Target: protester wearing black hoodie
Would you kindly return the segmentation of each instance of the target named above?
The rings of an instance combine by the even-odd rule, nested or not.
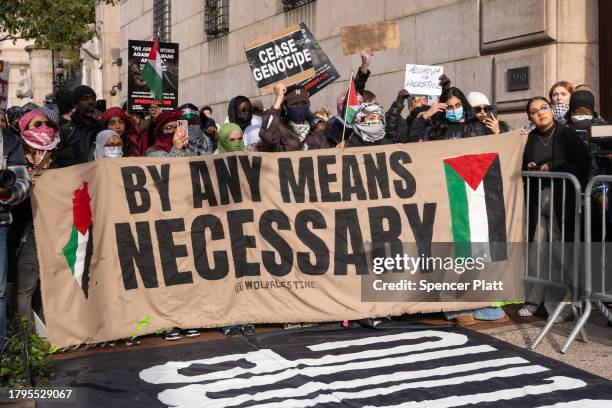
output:
[[[243,132],[247,127],[251,125],[253,114],[252,104],[248,98],[244,96],[240,95],[235,97],[229,102],[228,109],[228,121],[237,124],[241,128]]]
[[[73,104],[76,108],[71,116],[71,120],[63,125],[60,131],[61,142],[64,147],[63,152],[56,160],[57,166],[62,167],[87,162],[90,156],[90,153],[95,143],[96,136],[102,129],[99,120],[102,113],[95,110],[96,94],[89,86],[81,85],[73,90],[72,95]]]

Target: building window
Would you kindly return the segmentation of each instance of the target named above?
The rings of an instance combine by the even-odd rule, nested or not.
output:
[[[229,32],[229,13],[228,0],[205,0],[205,33],[209,39],[221,37],[227,35]]]
[[[281,0],[285,12],[298,8],[311,3],[315,2],[317,0]]]
[[[170,24],[171,6],[170,0],[154,0],[153,7],[153,30],[154,34],[158,34],[161,41],[171,41],[171,28]]]

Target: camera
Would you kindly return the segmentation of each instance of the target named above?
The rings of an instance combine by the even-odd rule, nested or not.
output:
[[[0,188],[4,189],[13,187],[16,181],[16,176],[15,172],[9,169],[0,169]]]

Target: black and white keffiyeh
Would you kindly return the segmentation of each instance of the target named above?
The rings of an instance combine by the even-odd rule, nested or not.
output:
[[[353,121],[353,132],[366,142],[375,142],[385,137],[385,113],[383,108],[381,105],[374,103],[362,103],[359,107]],[[366,116],[377,113],[380,117],[380,119],[375,121],[365,121]]]

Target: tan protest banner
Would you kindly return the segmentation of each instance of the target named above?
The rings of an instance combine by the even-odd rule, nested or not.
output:
[[[344,55],[350,55],[360,53],[363,48],[371,48],[375,51],[378,50],[398,48],[400,47],[399,27],[397,21],[384,21],[360,25],[347,26],[343,26],[340,30]]]
[[[468,244],[446,258],[455,262],[442,282],[465,276],[456,267],[459,259],[485,257],[486,277],[491,278],[501,270],[508,286],[522,282],[522,259],[513,255],[509,244],[523,240],[523,192],[520,174],[524,138],[515,133],[448,141],[286,153],[244,153],[185,158],[137,158],[107,159],[62,169],[45,171],[33,188],[33,205],[45,314],[50,341],[59,347],[129,337],[142,319],[150,315],[150,323],[142,332],[150,333],[165,328],[217,327],[230,324],[329,321],[468,308],[484,304],[471,302],[431,302],[431,295],[443,295],[433,290],[427,298],[417,291],[379,292],[379,276],[404,276],[395,272],[378,275],[384,259],[404,254],[401,243],[412,243],[420,258],[435,256],[437,243]],[[405,278],[423,282],[435,275],[422,266]],[[512,288],[502,292],[491,292],[497,300],[519,299],[521,295]]]

